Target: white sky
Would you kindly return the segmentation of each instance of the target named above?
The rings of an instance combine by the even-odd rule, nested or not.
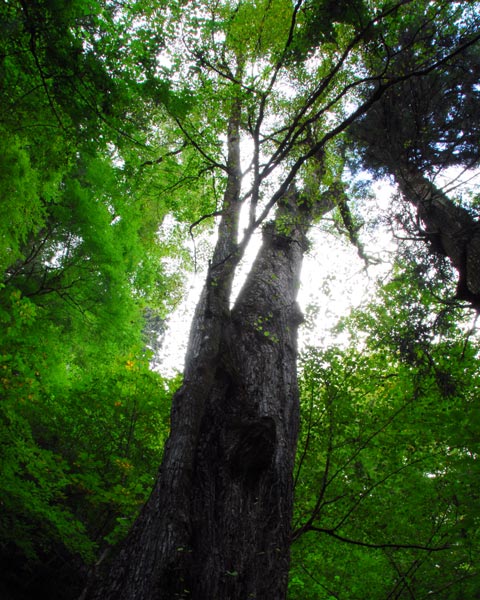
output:
[[[383,252],[384,263],[366,268],[364,261],[359,257],[356,248],[344,237],[326,232],[320,226],[313,229],[310,235],[312,246],[304,257],[298,301],[304,314],[308,312],[311,305],[316,305],[316,313],[313,317],[312,327],[302,326],[299,333],[299,349],[309,345],[322,345],[332,341],[331,329],[335,326],[339,318],[347,314],[350,309],[371,297],[376,280],[388,273],[390,266],[385,251],[394,249],[391,236],[384,230],[380,230],[374,235],[361,236],[368,256],[376,256]],[[154,368],[167,377],[183,369],[184,359],[192,316],[203,286],[206,273],[204,265],[196,274],[192,274],[186,290],[185,298],[168,320],[167,329],[161,351],[154,361]],[[259,246],[261,234],[257,233],[252,240],[235,281],[234,294],[238,292],[248,272]],[[375,187],[376,199],[368,201],[369,211],[376,213],[377,209],[372,210],[372,202],[378,204],[381,210],[386,208],[393,190],[387,183]]]

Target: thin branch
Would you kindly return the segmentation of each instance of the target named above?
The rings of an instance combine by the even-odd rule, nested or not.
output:
[[[376,430],[366,438],[366,439],[342,465],[336,470],[334,474],[327,479],[329,468],[330,470],[330,460],[333,449],[331,437],[329,440],[329,448],[327,452],[326,466],[322,480],[322,485],[315,504],[307,521],[292,534],[292,541],[294,541],[310,530],[314,529],[313,522],[317,517],[325,503],[323,500],[327,488],[336,478],[339,474],[343,472],[348,465],[352,463],[363,450],[368,447],[369,443],[396,419],[398,415],[406,409],[417,397],[414,393],[412,398],[398,409]],[[356,504],[348,511],[346,515],[334,529],[338,529],[343,523],[349,515],[356,507],[360,501],[364,499],[364,494]]]
[[[299,125],[300,121],[308,111],[320,97],[328,88],[345,63],[353,50],[363,39],[372,26],[399,10],[401,6],[411,3],[414,0],[402,0],[395,5],[369,21],[352,39],[328,74],[312,92],[297,114],[289,128],[286,135],[276,152],[271,157],[267,171],[269,171],[272,165],[278,164],[289,152],[293,144],[309,124],[314,121],[330,107],[346,94],[350,89],[359,85],[365,82],[363,78],[345,87],[339,95],[324,108],[318,112],[305,123]],[[373,79],[384,76],[385,66],[382,72]]]
[[[428,594],[429,599],[440,594],[443,594],[444,591],[458,584],[467,580],[478,576],[478,571],[473,571],[472,573],[468,573],[454,580],[447,583],[441,587],[435,590],[429,589]],[[462,565],[462,569],[466,569],[464,565]],[[471,568],[470,564],[467,568]]]
[[[47,97],[48,103],[55,117],[59,124],[61,129],[65,131],[66,129],[59,115],[49,91],[45,76],[41,65],[40,64],[36,50],[35,31],[32,29],[30,37],[30,50],[34,59],[34,61],[40,76],[43,88]]]
[[[211,165],[220,169],[228,173],[228,167],[225,165],[215,160],[204,151],[203,149],[190,134],[185,128],[178,117],[172,116],[180,129],[187,139],[192,145]]]
[[[397,575],[398,579],[394,581],[394,585],[392,589],[387,597],[387,600],[393,596],[393,593],[398,598],[397,588],[400,588],[400,594],[405,586],[409,593],[412,600],[415,600],[415,598],[409,584],[408,585],[407,577],[409,573],[412,569],[412,565],[417,564],[415,559],[412,564],[409,568],[405,573],[401,571],[397,563],[392,556],[387,555],[389,561]]]
[[[224,213],[223,209],[219,211],[215,211],[211,213],[203,215],[189,226],[189,232],[190,236],[193,236],[192,232],[194,228],[200,224],[200,223],[208,218],[214,218],[212,217],[222,216]]]
[[[332,597],[339,600],[339,596],[320,582],[319,580],[315,578],[311,572],[305,567],[303,563],[300,563],[300,566],[305,573],[318,585],[323,589]]]
[[[248,92],[252,94],[258,94],[259,92],[255,88],[245,84],[240,80],[233,75],[230,71],[223,71],[213,63],[206,58],[203,52],[198,50],[191,53],[195,58],[200,61],[201,65],[207,67],[216,73],[221,77],[233,83]]]
[[[479,177],[478,171],[465,180],[460,179],[463,175],[471,169],[475,167],[476,163],[480,160],[476,158],[470,162],[453,180],[449,181],[448,186],[446,185],[441,188],[442,192],[447,195],[456,189],[465,185],[469,183],[475,179]]]
[[[472,325],[472,327],[467,331],[460,358],[460,362],[464,360],[466,351],[471,337],[473,336],[477,329],[477,321],[480,317],[480,313],[476,312]]]
[[[407,577],[412,577],[415,572],[419,569],[428,556],[429,555],[423,555],[423,557],[416,556],[408,568],[404,573],[401,572],[393,558],[386,553],[389,560],[399,577],[399,579],[396,583],[386,599],[387,600],[391,598],[400,598],[403,590],[406,588],[414,599],[413,593],[408,582]],[[432,533],[429,540],[431,542],[443,523],[443,520]],[[446,550],[450,547],[446,546]]]
[[[326,456],[325,467],[323,471],[321,486],[316,502],[306,523],[294,531],[291,538],[292,542],[299,538],[304,533],[312,528],[312,524],[319,514],[324,503],[323,502],[329,481],[329,475],[331,460],[333,453],[333,418],[330,418],[330,422],[327,453]],[[325,409],[330,409],[334,398],[329,398],[329,401]]]
[[[392,471],[387,474],[382,478],[376,481],[363,491],[359,497],[334,527],[335,530],[340,529],[358,507],[371,493],[375,489],[386,482],[390,478],[395,476],[414,465],[423,462],[432,456],[429,455],[401,465],[399,468]]]
[[[203,215],[193,223],[189,226],[189,234],[192,240],[194,251],[194,268],[195,274],[197,271],[197,257],[195,239],[193,233],[193,229],[200,224],[200,223],[208,218],[212,218],[224,215],[223,211],[215,211],[208,214]]]
[[[165,160],[166,158],[180,154],[188,145],[189,144],[185,141],[181,146],[181,147],[175,150],[173,150],[159,157],[158,159],[146,161],[142,163],[141,163],[139,167],[142,168],[146,166],[150,166],[154,165],[159,164]]]
[[[310,391],[310,401],[308,421],[307,432],[305,443],[298,464],[297,471],[294,478],[294,489],[296,489],[302,467],[308,451],[310,443],[312,431],[312,421],[314,393],[313,382]]]
[[[346,467],[352,463],[365,448],[367,448],[371,441],[383,431],[409,406],[417,399],[417,394],[415,392],[411,399],[406,402],[393,413],[379,428],[369,435],[359,448],[358,447],[352,456],[343,463],[337,470],[329,480],[328,483],[329,485],[338,475],[344,471]]]
[[[480,40],[480,32],[458,46],[450,53],[428,65],[424,66],[400,76],[383,78],[381,74],[374,78],[365,78],[362,83],[368,80],[377,81],[377,87],[367,99],[355,110],[335,127],[329,131],[293,164],[289,172],[256,221],[247,228],[244,239],[240,245],[247,244],[253,232],[265,219],[273,207],[285,193],[300,169],[306,161],[320,153],[327,143],[343,132],[355,121],[366,113],[383,95],[390,88],[413,77],[426,75],[448,62],[453,58]],[[290,150],[293,142],[308,125],[317,117],[318,113],[299,126],[299,121],[306,111],[304,106],[294,121],[282,143],[283,147],[281,151],[277,150],[272,156],[265,169],[262,178],[266,177],[270,171],[282,161]],[[325,88],[323,81],[321,86],[315,91],[314,96],[316,100]],[[390,12],[411,1],[407,0],[396,5]],[[350,89],[360,82],[355,82],[345,87]],[[336,68],[338,64],[332,69],[337,73],[340,67]],[[344,95],[346,92],[344,88],[339,95]],[[381,18],[377,17],[372,24]],[[340,60],[346,61],[343,55]],[[327,78],[333,77],[332,72]],[[292,140],[287,139],[292,135]]]
[[[147,148],[146,144],[138,140],[128,133],[112,124],[105,116],[103,112],[82,93],[79,88],[74,82],[73,84],[77,93],[80,97],[86,104],[95,114],[108,128],[117,133],[124,138],[129,140],[135,145],[142,148]],[[87,93],[91,91],[83,80],[84,79],[79,79],[80,82]]]
[[[266,89],[261,95],[259,106],[258,114],[253,131],[254,153],[252,161],[254,170],[254,181],[251,195],[249,219],[249,226],[253,227],[256,220],[256,211],[260,194],[260,186],[263,180],[268,175],[264,166],[262,176],[260,173],[259,156],[260,158],[260,135],[261,127],[264,121],[267,101],[270,95],[287,55],[288,50],[292,42],[298,13],[304,0],[297,0],[292,15],[288,36],[281,56],[275,66],[269,83]]]
[[[420,550],[428,552],[437,552],[446,550],[451,548],[451,546],[447,544],[437,547],[426,546],[418,544],[383,543],[377,543],[365,542],[348,538],[339,534],[334,529],[315,527],[317,526],[312,526],[309,530],[320,533],[324,533],[338,540],[349,544],[376,549],[385,549],[389,548],[396,549],[405,549]]]

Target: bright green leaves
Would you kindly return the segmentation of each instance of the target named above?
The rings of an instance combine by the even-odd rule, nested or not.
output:
[[[152,487],[156,470],[168,432],[169,398],[173,390],[171,386],[149,371],[145,360],[131,358],[126,360],[106,363],[97,372],[73,379],[67,393],[61,393],[47,402],[50,414],[48,421],[37,412],[32,414],[35,429],[43,444],[51,445],[69,461],[69,483],[71,489],[65,500],[68,507],[82,519],[93,542],[100,543],[106,535],[111,544],[124,534]],[[99,519],[104,519],[103,528],[98,530]],[[52,428],[52,416],[56,427]]]
[[[406,2],[393,3],[267,0],[248,2],[101,2],[40,0],[4,3],[0,11],[0,271],[0,380],[2,387],[0,451],[6,476],[0,479],[6,510],[0,519],[4,543],[30,557],[52,545],[90,560],[97,546],[119,540],[150,489],[168,429],[166,409],[172,389],[148,369],[148,352],[142,330],[145,312],[164,318],[177,296],[188,251],[183,244],[188,225],[219,211],[230,167],[245,172],[241,193],[251,204],[251,224],[261,221],[289,185],[305,191],[302,205],[276,219],[276,232],[285,235],[316,216],[313,203],[322,204],[321,216],[343,198],[344,153],[338,138],[355,109],[392,76],[404,76],[410,67],[427,68],[459,41],[461,3]],[[450,316],[434,321],[426,291],[399,277],[384,288],[383,302],[354,317],[357,349],[313,351],[304,360],[301,383],[305,413],[297,491],[297,526],[321,528],[329,541],[314,542],[311,530],[294,547],[296,560],[321,572],[313,583],[295,566],[291,591],[303,599],[339,597],[383,599],[405,580],[423,597],[436,588],[437,563],[444,582],[476,567],[478,513],[470,500],[476,495],[479,413],[475,406],[479,379],[474,347],[464,343]],[[226,165],[226,140],[234,106],[246,156],[243,165]],[[278,344],[269,310],[252,325],[261,341]],[[390,544],[440,546],[448,541],[453,546],[435,557],[416,548],[395,548]],[[435,37],[431,24],[441,22],[445,36]],[[401,143],[405,152],[413,150],[410,133]],[[203,219],[194,234],[211,221]],[[414,564],[419,581],[410,574]]]
[[[13,589],[32,594],[27,573],[32,569],[40,576],[50,558],[54,569],[61,563],[71,565],[67,578],[75,580],[75,561],[91,562],[99,548],[120,539],[150,491],[168,431],[167,416],[172,387],[148,369],[149,352],[144,334],[145,312],[164,317],[182,286],[178,272],[167,274],[166,258],[175,250],[175,257],[185,255],[178,247],[183,238],[179,233],[158,232],[166,214],[172,208],[152,189],[145,193],[149,181],[141,181],[142,152],[149,151],[135,139],[157,143],[145,105],[152,105],[141,80],[155,72],[155,60],[145,63],[144,58],[163,42],[154,36],[146,49],[147,24],[129,46],[122,38],[133,20],[115,20],[111,3],[51,2],[4,3],[0,9],[0,72],[3,84],[0,95],[0,447],[2,514],[0,518],[0,546],[2,559],[12,556],[11,569],[5,568]],[[181,205],[175,216],[197,214]]]
[[[2,479],[0,484],[3,506],[0,530],[2,544],[15,544],[29,559],[54,544],[63,544],[71,553],[80,553],[84,560],[91,561],[97,546],[106,536],[111,543],[121,537],[150,491],[168,430],[168,409],[172,386],[148,370],[148,365],[143,358],[104,363],[95,373],[78,371],[63,375],[63,380],[55,380],[54,372],[48,364],[29,365],[27,355],[20,364],[18,355],[14,358],[3,355],[0,365],[0,375],[4,396],[0,412]]]
[[[293,16],[292,3],[287,0],[259,0],[249,3],[240,3],[235,7],[230,8],[230,14],[226,16],[226,45],[237,55],[249,59],[253,58],[258,59],[278,58],[285,46],[285,42],[288,38]]]
[[[270,313],[265,316],[258,316],[255,320],[253,325],[254,329],[261,338],[275,344],[279,343],[279,339],[277,335],[273,330],[274,329],[273,322],[273,315],[274,314]]]
[[[16,137],[9,137],[5,134],[0,136],[0,192],[2,199],[0,206],[0,267],[2,271],[20,257],[22,248],[31,232],[36,231],[42,226],[44,219],[44,207],[39,200],[39,173],[32,167],[28,153],[22,148],[21,141]]]
[[[93,545],[86,535],[84,524],[63,504],[67,487],[69,485],[68,466],[62,457],[46,449],[39,448],[33,441],[27,424],[16,415],[5,415],[3,410],[0,420],[0,433],[2,440],[2,449],[0,458],[2,463],[2,481],[0,485],[2,497],[2,515],[0,519],[0,537],[3,545],[16,546],[28,559],[37,559],[39,551],[44,551],[51,545],[61,541],[71,553],[78,553],[89,562],[93,557]]]
[[[361,597],[367,587],[370,598],[401,597],[408,590],[418,598],[434,590],[446,598],[469,597],[469,584],[462,574],[478,577],[476,568],[479,552],[478,528],[480,516],[475,499],[477,495],[478,411],[476,404],[480,382],[478,363],[478,343],[467,339],[452,319],[433,317],[432,310],[433,297],[408,274],[397,272],[397,277],[383,288],[379,301],[356,313],[350,322],[351,331],[357,331],[350,348],[311,349],[304,355],[301,380],[304,422],[300,439],[294,524],[298,533],[309,530],[293,546],[291,598]]]

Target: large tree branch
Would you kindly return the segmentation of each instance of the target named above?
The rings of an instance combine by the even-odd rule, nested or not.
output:
[[[349,89],[366,81],[376,81],[376,88],[365,101],[358,106],[353,112],[325,134],[303,154],[295,161],[284,180],[263,211],[254,223],[245,231],[249,240],[252,231],[258,227],[268,215],[271,209],[284,194],[305,162],[314,156],[319,154],[330,140],[335,138],[361,117],[390,89],[399,84],[412,78],[425,76],[443,66],[480,40],[480,33],[471,36],[448,53],[427,64],[422,64],[402,75],[385,77],[383,72],[375,77],[370,77],[344,87]],[[325,111],[323,106],[317,113],[304,122],[300,121],[305,112],[302,107],[281,143],[282,150],[277,149],[268,162],[261,175],[263,179],[277,166],[282,162],[291,151],[292,143],[291,138],[297,140],[301,132],[304,132],[309,125]],[[321,85],[312,96],[319,97],[325,86]],[[342,97],[347,93],[343,89],[338,95]],[[398,3],[397,8],[407,2]]]
[[[372,78],[361,78],[353,83],[346,86],[333,100],[323,107],[307,120],[303,122],[304,117],[308,112],[326,92],[342,68],[353,51],[365,37],[372,27],[400,9],[403,5],[411,3],[413,0],[402,0],[369,21],[352,39],[328,73],[310,94],[291,122],[283,139],[267,164],[266,169],[267,174],[290,152],[292,147],[311,122],[316,120],[343,97],[352,88],[363,84],[370,79],[375,80],[384,75],[385,67],[380,74]]]

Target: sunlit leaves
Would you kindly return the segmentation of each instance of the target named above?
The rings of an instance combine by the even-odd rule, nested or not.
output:
[[[145,31],[121,55],[130,59],[119,69],[122,24],[103,2],[31,2],[3,4],[1,10],[0,173],[0,444],[2,515],[0,521],[0,546],[3,557],[12,556],[11,575],[14,589],[28,589],[28,577],[21,578],[34,565],[41,578],[45,556],[67,556],[73,578],[75,556],[88,563],[102,545],[119,539],[149,492],[167,432],[166,418],[171,387],[148,369],[149,353],[143,333],[145,309],[164,316],[182,286],[177,273],[168,277],[161,262],[180,238],[161,241],[157,232],[169,207],[152,193],[148,198],[132,173],[144,159],[132,131],[144,140],[151,123],[141,112],[152,96],[139,96],[139,78],[155,70],[155,64],[133,65],[144,49]],[[162,41],[153,38],[149,50]]]
[[[294,524],[303,535],[293,546],[292,598],[328,598],[364,589],[368,586],[370,598],[401,597],[409,590],[417,596],[436,590],[446,593],[469,595],[469,577],[477,577],[474,557],[478,555],[477,530],[480,516],[476,507],[478,438],[472,433],[478,426],[476,400],[480,378],[478,367],[478,344],[468,340],[452,320],[432,318],[432,297],[404,273],[397,273],[397,278],[383,288],[381,302],[371,304],[367,310],[357,311],[350,324],[357,333],[350,349],[310,350],[305,354],[301,379],[304,421],[299,450],[297,482],[297,506]]]
[[[276,59],[284,49],[284,44],[288,37],[292,22],[293,12],[292,2],[285,0],[258,0],[251,3],[240,3],[235,7],[230,7],[230,15],[226,23],[226,44],[237,54],[249,58],[255,58],[256,61],[271,58]]]

